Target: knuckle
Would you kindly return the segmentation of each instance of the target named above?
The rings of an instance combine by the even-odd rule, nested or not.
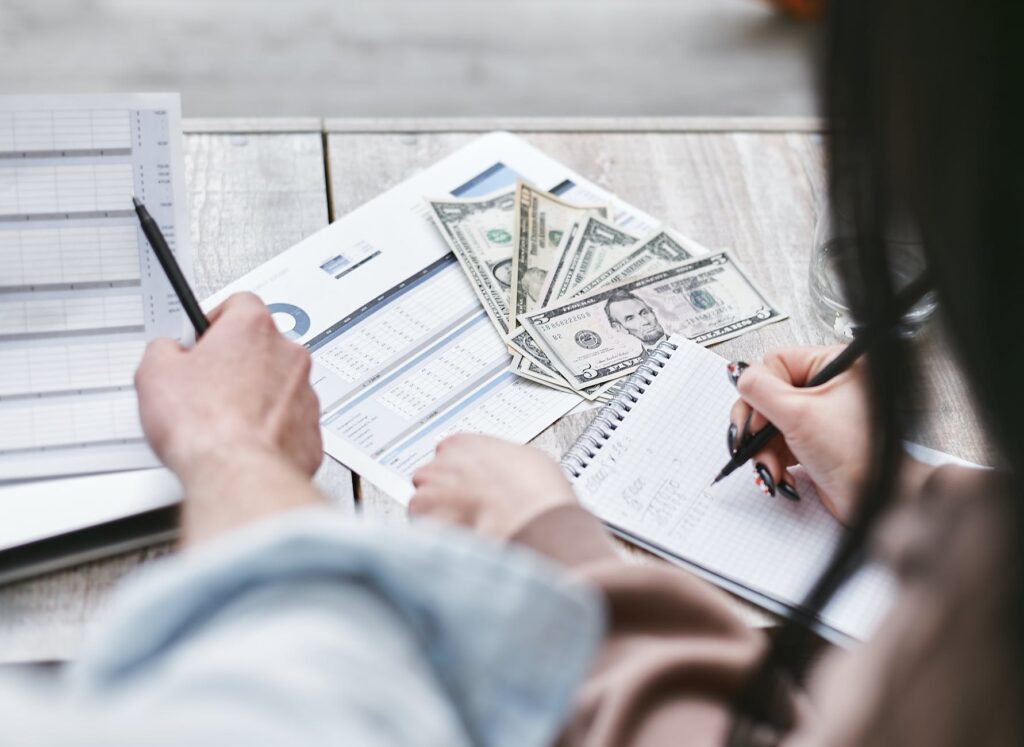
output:
[[[411,514],[417,514],[422,515],[430,512],[433,506],[434,501],[430,497],[430,496],[422,491],[417,491],[410,500],[408,509]]]
[[[773,348],[766,353],[763,357],[762,362],[766,365],[770,366],[781,362],[785,359],[785,355],[788,351],[788,349]]]
[[[259,330],[273,323],[270,313],[256,295],[249,293],[242,293],[229,299],[230,307],[226,306],[224,315],[233,317],[248,330]]]
[[[465,434],[459,433],[455,433],[447,436],[439,441],[436,447],[436,452],[447,451],[454,449],[458,449],[460,445],[464,442]]]
[[[232,296],[229,300],[239,308],[255,310],[265,308],[261,299],[254,293],[250,291],[240,291]]]
[[[157,338],[148,342],[134,374],[134,382],[137,387],[162,369],[156,362],[177,346],[169,340],[164,338]]]
[[[143,359],[135,370],[133,377],[133,382],[136,389],[143,388],[148,377],[146,371],[147,370],[145,359]]]
[[[428,464],[417,469],[412,476],[412,482],[415,487],[419,487],[430,482],[431,480],[432,472],[430,464]]]
[[[293,366],[301,373],[307,376],[311,370],[312,364],[311,354],[302,346],[292,342],[288,341],[286,343],[289,349],[288,353]]]
[[[323,461],[323,456],[322,445],[319,435],[318,433],[314,441],[315,448],[311,449],[309,455],[309,462],[307,466],[307,469],[310,474],[316,473],[319,469]]]
[[[749,407],[742,399],[738,399],[733,405],[731,409],[729,418],[731,423],[737,426],[737,428],[741,426]]]

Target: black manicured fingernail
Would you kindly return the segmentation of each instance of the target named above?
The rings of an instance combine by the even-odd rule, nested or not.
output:
[[[750,426],[754,412],[752,409],[746,417],[739,435],[739,442],[740,446],[745,445],[754,434],[750,432]]]
[[[749,367],[749,364],[743,361],[734,361],[727,364],[727,372],[731,383],[736,386],[741,375],[745,369]]]
[[[784,497],[792,501],[799,501],[800,497],[795,487],[785,481],[781,481],[777,486],[778,492]]]
[[[762,463],[756,463],[755,468],[757,475],[755,482],[765,492],[770,496],[774,496],[776,492],[775,482],[766,466]]]
[[[727,434],[727,447],[730,455],[735,455],[737,451],[736,444],[736,439],[738,431],[736,424],[730,424]]]

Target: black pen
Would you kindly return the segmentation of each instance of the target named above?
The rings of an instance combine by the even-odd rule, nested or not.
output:
[[[133,196],[132,200],[143,231],[171,285],[195,330],[198,339],[209,327],[209,322],[203,312],[164,237],[159,227],[140,200]]]
[[[805,386],[810,387],[820,386],[849,368],[881,335],[876,331],[866,330],[854,338],[850,344],[812,378]],[[713,485],[729,475],[764,449],[773,438],[780,433],[774,424],[768,423],[737,450],[711,483]],[[919,302],[930,289],[929,279],[923,273],[901,291],[896,297],[897,318],[896,323]],[[889,334],[890,330],[886,328],[882,334]]]

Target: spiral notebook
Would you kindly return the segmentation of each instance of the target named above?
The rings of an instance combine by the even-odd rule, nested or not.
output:
[[[795,476],[801,502],[766,496],[754,483],[751,468],[742,468],[712,487],[708,485],[728,458],[725,439],[729,412],[738,394],[727,378],[725,359],[685,338],[671,337],[652,349],[647,362],[621,384],[614,399],[599,411],[592,423],[561,461],[582,503],[616,534],[777,614],[789,614],[800,602],[829,559],[844,529],[821,504],[809,480],[797,471]],[[896,587],[889,573],[880,566],[867,566],[848,581],[819,617],[818,633],[842,645],[868,637],[892,602]]]

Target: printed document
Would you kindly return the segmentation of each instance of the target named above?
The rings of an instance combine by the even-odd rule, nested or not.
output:
[[[175,95],[103,95],[95,96],[0,96],[0,443],[0,482],[156,466],[157,460],[143,441],[132,378],[147,341],[160,335],[185,341],[185,317],[140,228],[130,198],[139,196],[159,224],[187,277],[191,275],[191,256],[185,198],[179,97]]]
[[[479,196],[513,186],[517,175],[574,203],[613,203],[617,221],[641,234],[654,227],[655,222],[509,133],[493,133],[479,139],[375,199],[230,285],[206,302],[207,309],[235,291],[251,290],[264,299],[283,333],[307,347],[314,358],[312,382],[320,400],[325,451],[402,502],[412,496],[411,473],[432,458],[437,442],[455,432],[485,433],[524,443],[581,402],[580,396],[533,383],[510,372],[508,348],[494,328],[458,264],[429,218],[425,195]]]

